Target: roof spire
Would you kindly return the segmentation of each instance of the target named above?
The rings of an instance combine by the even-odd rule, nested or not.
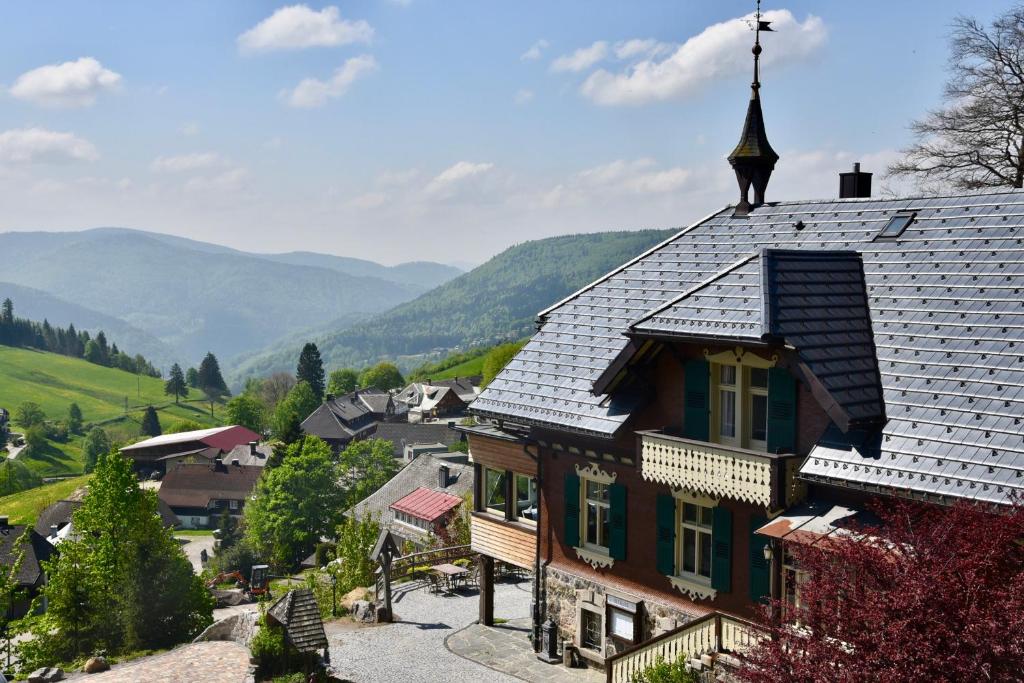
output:
[[[771,32],[770,21],[761,20],[760,0],[757,0],[757,6],[754,25],[755,41],[752,51],[754,58],[754,75],[751,87],[751,95],[744,125],[739,142],[727,159],[735,171],[740,190],[740,200],[735,209],[735,215],[747,215],[751,209],[764,203],[764,193],[775,164],[779,157],[769,144],[765,130],[760,100],[759,59],[762,49],[760,43],[760,31]],[[749,203],[748,196],[752,184],[754,188],[754,204]]]

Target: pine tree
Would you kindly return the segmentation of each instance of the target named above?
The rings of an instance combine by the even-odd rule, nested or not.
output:
[[[325,375],[320,352],[314,343],[310,342],[305,344],[300,354],[296,374],[297,380],[307,382],[318,402],[322,401],[325,388]]]
[[[202,361],[199,368],[197,380],[198,387],[211,397],[218,397],[229,393],[225,382],[222,376],[217,359],[212,353],[208,352]]]
[[[179,364],[174,363],[170,371],[169,377],[165,384],[164,390],[166,395],[174,395],[176,405],[179,401],[179,397],[188,395],[188,387],[185,376]]]
[[[197,368],[191,367],[185,372],[186,381],[187,385],[192,388],[199,388],[199,374]]]
[[[83,415],[81,410],[77,403],[71,403],[69,407],[68,424],[68,430],[72,433],[79,434],[81,431],[83,419]]]
[[[162,432],[161,427],[157,413],[153,406],[148,406],[144,414],[141,425],[141,434],[152,437],[159,436]]]

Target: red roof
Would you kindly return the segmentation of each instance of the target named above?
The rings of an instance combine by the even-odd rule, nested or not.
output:
[[[403,512],[412,516],[426,521],[433,522],[460,504],[463,500],[456,496],[423,487],[419,487],[409,494],[392,504],[390,508],[396,511]]]

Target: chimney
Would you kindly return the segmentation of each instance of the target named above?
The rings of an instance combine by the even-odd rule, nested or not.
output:
[[[258,442],[256,441],[251,441],[250,443],[249,441],[250,455],[256,456],[258,451],[257,452]]]
[[[853,164],[853,168],[852,172],[839,173],[840,181],[839,198],[867,198],[871,196],[871,187],[872,173],[864,172],[860,171],[860,163],[858,162]]]
[[[214,460],[214,468],[213,468],[215,472],[219,472],[226,471],[222,458],[219,457]]]
[[[55,538],[57,537],[59,529],[58,525],[54,524],[53,523],[50,527],[50,537]]]
[[[231,462],[232,465],[236,467],[241,467],[239,458],[233,458]]]
[[[440,465],[438,472],[438,486],[442,489],[447,488],[448,485],[449,469],[447,465]]]
[[[10,526],[9,523],[9,518],[6,514],[0,517],[0,529],[6,529]]]

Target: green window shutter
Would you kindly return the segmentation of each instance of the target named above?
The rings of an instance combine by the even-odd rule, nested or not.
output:
[[[712,588],[720,592],[731,592],[732,528],[732,512],[721,507],[714,507],[713,511],[712,528]]]
[[[796,386],[794,377],[782,368],[769,368],[767,438],[767,450],[771,453],[795,453],[796,439]]]
[[[688,438],[704,441],[709,440],[710,374],[709,363],[702,359],[695,359],[687,362],[685,366],[684,427],[684,434]]]
[[[760,515],[754,515],[750,521],[749,553],[750,575],[750,598],[755,604],[762,602],[764,598],[769,597],[770,591],[771,563],[764,558],[764,548],[769,544],[769,538],[755,533],[757,529],[767,523],[767,517]]]
[[[610,484],[609,489],[609,516],[610,528],[609,553],[612,558],[619,560],[626,560],[627,537],[626,487],[620,484]]]
[[[565,512],[564,536],[566,544],[572,547],[579,547],[580,543],[580,478],[575,474],[568,472],[565,476],[564,496]]]
[[[676,502],[675,498],[670,495],[659,494],[656,500],[656,528],[657,534],[656,557],[656,566],[659,573],[670,576],[676,574],[675,564]]]

